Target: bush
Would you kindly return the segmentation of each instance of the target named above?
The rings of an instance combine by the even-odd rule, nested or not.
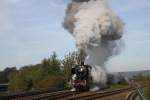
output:
[[[11,67],[13,68],[6,68],[2,71],[0,73],[0,83],[8,83],[10,75],[14,73],[15,71],[16,73],[16,67]]]
[[[64,77],[63,77],[60,75],[50,75],[46,77],[37,83],[36,86],[38,89],[48,89],[54,87],[52,88],[57,88],[58,89],[63,88],[64,84]]]
[[[21,92],[29,90],[32,86],[32,83],[30,79],[21,72],[18,72],[14,74],[11,76],[11,79],[9,83],[9,88],[8,86],[9,91],[16,92]]]

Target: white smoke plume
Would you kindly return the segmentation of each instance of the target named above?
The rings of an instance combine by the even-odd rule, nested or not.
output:
[[[87,56],[85,60],[85,63],[90,65],[92,66],[92,70],[91,72],[94,84],[95,83],[102,83],[102,84],[106,82],[106,74],[104,64],[107,62],[110,57],[118,53],[119,43],[120,45],[119,41],[122,36],[123,32],[123,23],[119,17],[111,10],[104,0],[73,0],[68,6],[68,7],[64,21],[64,28],[65,28],[72,34],[76,41],[76,47],[80,49],[85,50]]]

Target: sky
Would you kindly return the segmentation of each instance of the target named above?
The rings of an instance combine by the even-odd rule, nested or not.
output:
[[[67,31],[63,29],[62,24],[65,13],[65,10],[70,0],[0,0],[0,70],[1,70],[7,67],[11,67],[15,66],[19,68],[24,65],[40,63],[42,59],[51,55],[54,50],[57,53],[59,58],[63,58],[67,54],[72,51],[76,50],[75,43],[73,38]],[[145,70],[150,69],[150,28],[149,29],[150,23],[150,0],[107,0],[110,6],[118,16],[120,16],[125,24],[124,35],[122,39],[123,42],[122,51],[119,55],[110,58],[110,59],[106,64],[108,71],[114,71]]]

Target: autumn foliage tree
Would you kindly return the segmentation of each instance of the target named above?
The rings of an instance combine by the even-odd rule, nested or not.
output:
[[[41,62],[41,63],[33,65],[29,65],[22,67],[18,70],[14,71],[16,72],[12,74],[9,81],[9,91],[16,91],[14,92],[25,91],[35,90],[46,89],[50,89],[54,88],[59,90],[62,89],[67,89],[68,87],[68,83],[71,78],[71,69],[73,65],[74,67],[76,63],[77,64],[81,62],[81,58],[82,60],[84,57],[84,52],[82,51],[75,51],[77,52],[73,52],[66,55],[63,60],[58,59],[57,55],[54,51],[53,53],[50,57],[46,58],[44,58]]]
[[[54,52],[49,58],[45,58],[40,64],[32,65],[25,66],[12,75],[11,76],[9,83],[9,90],[12,91],[26,91],[31,90],[44,89],[48,89],[52,87],[60,88],[61,87],[62,89],[64,82],[64,77],[63,72],[60,68],[61,66],[61,62],[57,57],[56,53]]]

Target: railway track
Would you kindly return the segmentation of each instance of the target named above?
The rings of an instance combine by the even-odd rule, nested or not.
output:
[[[12,100],[42,100],[40,99],[44,100],[42,99],[46,100],[44,99],[48,100],[46,99],[50,100],[54,100],[68,96],[72,95],[73,93],[74,92],[66,91],[57,91],[59,92],[46,93],[34,95],[30,96],[22,97],[14,99]]]
[[[143,90],[141,88],[137,87],[136,90],[132,91],[127,95],[126,100],[146,100],[144,96]]]
[[[138,93],[136,92],[138,91],[133,91],[130,93],[129,94],[126,99],[127,100],[145,100],[143,99],[142,99]]]
[[[60,99],[63,100],[92,100],[100,98],[114,95],[129,91],[133,91],[134,89],[130,87],[126,87],[128,88],[124,88],[111,91],[103,92],[98,91],[96,92],[90,92],[86,94],[82,95],[78,95],[70,97]]]
[[[80,93],[74,92],[68,91],[70,90],[62,91],[52,92],[52,93],[47,91],[46,93],[46,91],[44,92],[35,93],[34,95],[34,93],[29,95],[22,95],[8,96],[7,98],[7,95],[4,99],[4,97],[0,97],[0,100],[86,100],[84,99],[89,100],[91,100],[104,97],[110,96],[122,93],[128,91],[130,91],[135,90],[133,88],[129,87],[125,88],[119,89],[113,91],[101,92],[102,91],[88,92]]]
[[[42,99],[42,98],[53,97],[58,95],[67,94],[69,93],[70,95],[70,91],[68,90],[69,91],[65,90],[67,91],[61,91],[53,92],[50,90],[46,90],[42,91],[35,91],[29,92],[15,93],[7,94],[9,93],[5,94],[7,93],[3,94],[0,94],[0,100],[39,100],[39,98]]]

